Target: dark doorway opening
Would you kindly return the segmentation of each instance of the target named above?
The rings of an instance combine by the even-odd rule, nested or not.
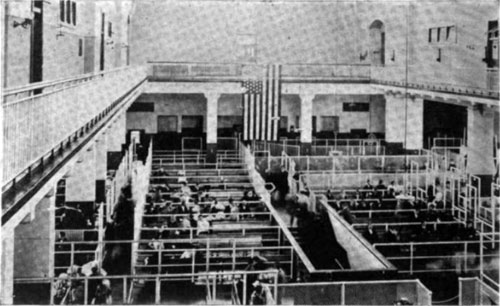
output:
[[[467,121],[467,109],[466,107],[434,101],[424,100],[424,147],[428,149],[432,146],[434,138],[462,138],[466,135]]]
[[[31,37],[30,67],[30,83],[39,82],[43,80],[43,0],[37,0],[33,2],[33,14],[34,12]]]

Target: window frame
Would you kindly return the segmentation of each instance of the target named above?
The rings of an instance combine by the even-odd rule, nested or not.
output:
[[[59,5],[59,20],[60,24],[63,24],[67,26],[76,26],[78,21],[77,20],[78,9],[76,1],[66,0],[60,0]]]

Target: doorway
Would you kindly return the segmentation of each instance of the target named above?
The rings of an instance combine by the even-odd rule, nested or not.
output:
[[[379,20],[375,20],[369,27],[370,45],[371,62],[373,66],[374,65],[383,66],[385,63],[385,28],[383,23]]]

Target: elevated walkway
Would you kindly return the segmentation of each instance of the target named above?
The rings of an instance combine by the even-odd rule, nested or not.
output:
[[[87,149],[95,138],[109,127],[118,116],[124,113],[140,94],[146,78],[143,68],[125,68],[86,75],[68,80],[43,82],[4,91],[3,98],[4,117],[14,119],[5,121],[4,129],[6,133],[4,140],[2,191],[2,226],[6,225],[27,203],[49,184],[54,185],[74,161],[77,153]],[[17,217],[12,223],[14,227],[26,216],[26,210]],[[88,107],[80,107],[84,100]],[[51,123],[44,125],[39,119]],[[91,95],[92,91],[100,95]],[[24,121],[25,125],[20,124]]]

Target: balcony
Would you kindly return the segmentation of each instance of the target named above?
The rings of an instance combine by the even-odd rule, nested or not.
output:
[[[119,113],[138,95],[139,88],[145,81],[146,76],[143,67],[133,68],[128,67],[67,79],[36,83],[16,88],[5,89],[2,96],[3,100],[2,104],[4,116],[3,127],[4,134],[3,139],[2,214],[2,224],[4,224],[72,158],[81,150]]]
[[[293,64],[281,64],[281,82],[288,83],[368,83],[384,86],[391,86],[461,95],[491,99],[499,99],[498,82],[498,70],[484,70],[484,80],[476,80],[477,85],[471,83],[468,76],[453,78],[448,82],[446,77],[431,79],[422,72],[415,69],[414,67],[410,69],[407,82],[405,82],[406,76],[405,67],[397,67],[391,66],[383,67],[366,64],[309,64],[295,63]],[[263,77],[267,65],[250,63],[216,63],[194,62],[148,62],[148,80],[155,82],[241,82],[245,80]],[[484,83],[484,87],[479,85]]]
[[[263,77],[267,65],[262,64],[244,63],[208,63],[148,62],[148,81],[171,82],[181,82],[185,81],[202,82],[239,82],[253,78]],[[281,81],[286,82],[361,82],[367,83],[370,79],[370,65],[342,64],[281,64]]]

